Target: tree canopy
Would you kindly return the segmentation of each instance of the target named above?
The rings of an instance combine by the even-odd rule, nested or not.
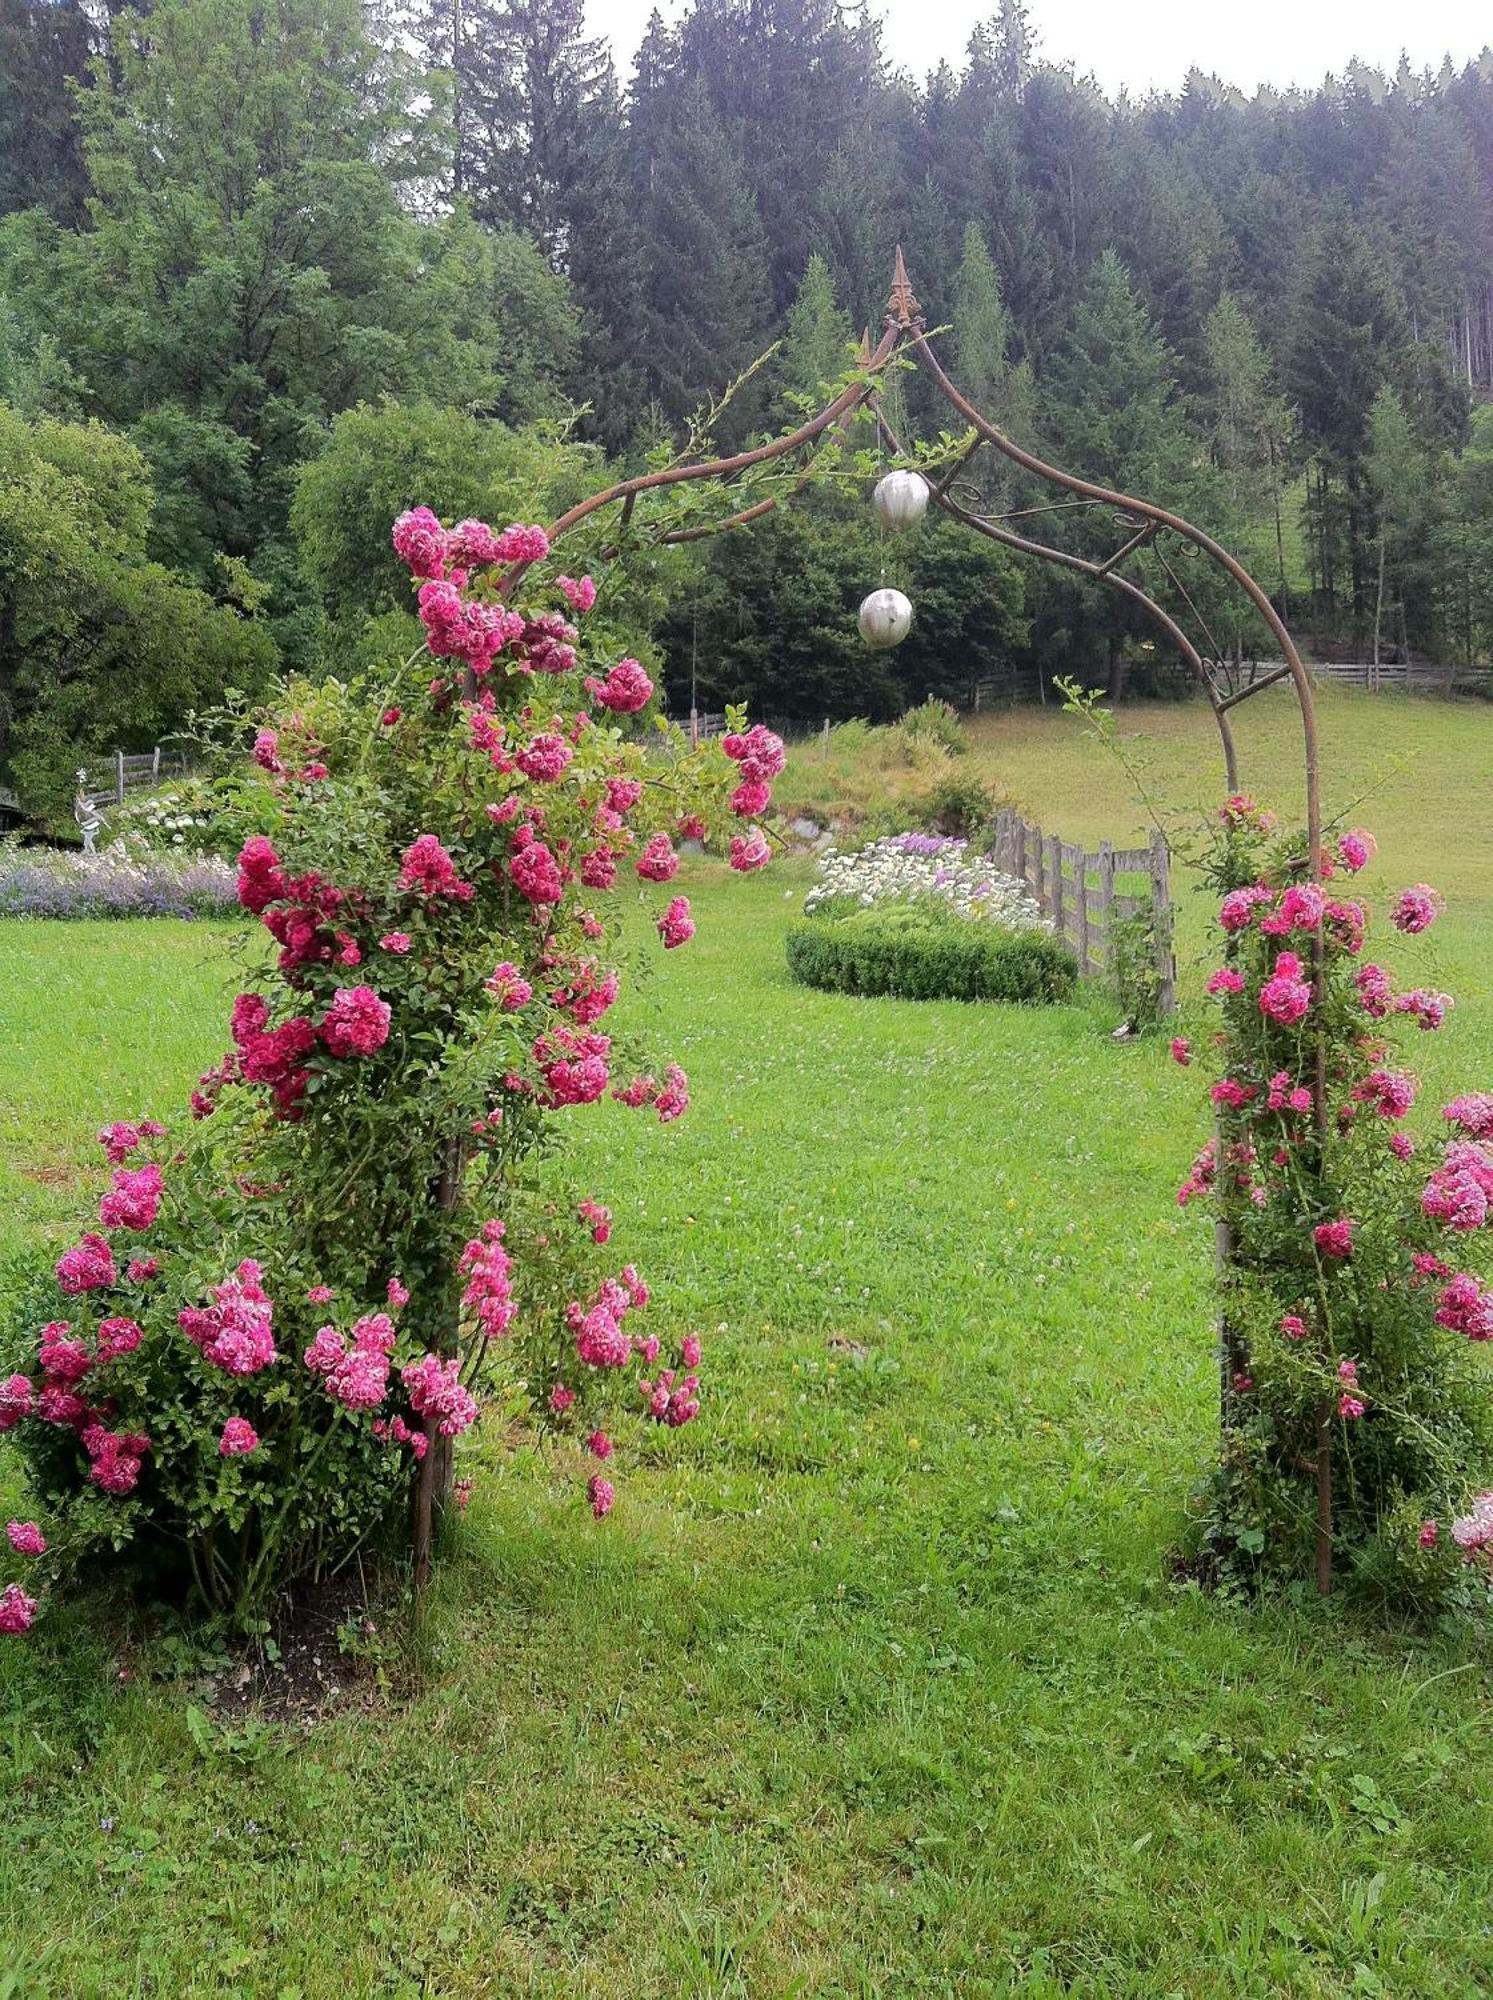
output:
[[[156,0],[148,7],[0,0],[0,393],[18,419],[101,425],[138,455],[150,497],[141,556],[227,611],[253,597],[256,633],[307,670],[355,655],[367,621],[395,608],[377,517],[397,500],[505,492],[506,468],[535,473],[534,505],[575,467],[636,469],[744,377],[713,422],[724,449],[782,423],[845,369],[853,337],[880,322],[893,246],[900,240],[945,359],[991,416],[1075,466],[1182,505],[1237,548],[1319,649],[1482,662],[1492,646],[1481,551],[1493,525],[1480,402],[1493,390],[1493,56],[1435,73],[1348,71],[1316,88],[1245,95],[1196,71],[1178,94],[1112,102],[1071,69],[1044,62],[1023,0],[1005,0],[973,30],[965,58],[916,80],[887,63],[874,15],[834,0],[689,0],[673,22],[654,15],[627,76],[571,0]],[[695,604],[662,628],[674,687],[706,650],[745,675],[739,586],[772,549],[775,603],[845,607],[877,574],[843,503],[826,501],[795,527],[657,571]],[[1033,569],[1002,640],[1039,671],[1105,663],[1118,689],[1142,629],[1116,595]],[[786,711],[882,686],[880,666],[840,667],[839,624],[794,681],[784,653],[767,677]],[[899,428],[929,438],[954,420],[913,378],[888,390]],[[1236,606],[1202,603],[1220,647],[1247,649],[1258,636]],[[984,504],[1020,508],[1021,478],[981,459]],[[1077,520],[1074,545],[1099,550],[1099,524]]]

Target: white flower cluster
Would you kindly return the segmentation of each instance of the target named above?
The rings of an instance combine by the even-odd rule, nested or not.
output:
[[[198,837],[212,823],[196,799],[183,792],[146,792],[145,798],[133,798],[112,814],[118,832],[148,852],[151,848],[201,848],[205,844]]]
[[[829,853],[818,863],[822,879],[805,896],[804,911],[807,916],[831,900],[851,900],[866,908],[885,902],[931,895],[946,903],[961,917],[1000,924],[1008,928],[1051,931],[1051,927],[1025,883],[996,869],[988,859],[969,854],[967,841],[916,834],[883,838],[851,853]]]

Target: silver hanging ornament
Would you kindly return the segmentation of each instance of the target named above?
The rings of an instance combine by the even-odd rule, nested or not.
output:
[[[883,525],[893,532],[901,532],[918,524],[925,514],[929,497],[928,484],[921,474],[900,468],[887,474],[877,482],[872,495],[873,507]]]
[[[883,587],[872,592],[861,604],[858,615],[858,627],[863,640],[876,649],[893,648],[907,637],[912,622],[913,608],[908,598],[896,589]]]

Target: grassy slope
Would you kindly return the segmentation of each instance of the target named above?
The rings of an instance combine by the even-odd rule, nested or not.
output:
[[[743,884],[704,869],[690,886],[706,922],[641,1000],[692,1074],[696,1109],[676,1128],[578,1117],[579,1151],[618,1213],[616,1246],[656,1277],[659,1322],[708,1329],[709,1416],[621,1480],[618,1512],[598,1532],[536,1467],[484,1478],[442,1578],[429,1678],[408,1705],[323,1723],[305,1743],[240,1764],[192,1748],[186,1684],[156,1679],[69,1614],[0,1654],[0,1966],[28,1993],[575,1994],[1464,1994],[1493,1983],[1484,1653],[1465,1640],[1362,1631],[1307,1600],[1243,1612],[1170,1587],[1164,1567],[1211,1424],[1206,1222],[1179,1218],[1170,1194],[1203,1121],[1192,1084],[1154,1043],[1114,1049],[1104,1015],[855,1002],[788,988],[778,945],[792,869]],[[77,1194],[23,1178],[36,1158],[76,1174],[102,1116],[171,1102],[213,1049],[222,972],[198,934],[158,927],[9,931],[0,988],[5,1234],[45,1229]],[[1457,758],[1358,816],[1382,830],[1391,881],[1428,875],[1462,898],[1445,931],[1464,1004],[1436,1059],[1471,1084],[1490,1080],[1488,830],[1460,828],[1461,774],[1488,763],[1488,721],[1343,700],[1328,721],[1335,747],[1412,734]],[[992,724],[992,759],[1011,790],[1063,832],[1124,834],[1134,818],[1102,763],[1059,718],[1009,717]],[[1174,709],[1148,716],[1175,771],[1197,774],[1202,717]],[[88,978],[102,1000],[79,1029],[74,995]]]

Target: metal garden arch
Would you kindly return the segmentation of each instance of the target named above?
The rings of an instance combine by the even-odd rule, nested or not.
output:
[[[892,357],[904,355],[923,370],[969,432],[969,442],[947,472],[929,483],[929,500],[971,530],[1022,555],[1059,566],[1123,595],[1146,612],[1198,681],[1215,717],[1229,793],[1239,790],[1238,756],[1229,713],[1254,693],[1289,678],[1298,703],[1304,767],[1307,831],[1313,876],[1320,876],[1324,859],[1317,726],[1311,682],[1287,627],[1266,591],[1233,555],[1204,530],[1154,501],[1105,487],[1049,463],[1017,443],[983,415],[952,381],[938,358],[899,246],[878,342],[863,337],[859,376],[800,428],[733,456],[684,462],[616,483],[570,508],[547,531],[552,543],[601,510],[616,506],[625,526],[644,496],[691,481],[730,483],[759,466],[783,459],[838,433],[863,408],[871,413],[886,444],[899,456],[904,452],[881,404],[882,374]],[[1283,664],[1243,687],[1231,690],[1173,615],[1140,585],[1122,573],[1126,562],[1144,548],[1154,549],[1204,633],[1208,628],[1164,555],[1169,539],[1211,562],[1244,594],[1278,645]],[[1070,497],[1062,507],[987,513],[964,476],[975,454],[987,446],[1036,480]],[[1113,518],[1120,539],[1111,554],[1099,561],[1015,530],[1010,524],[1036,513],[1062,513],[1064,505],[1095,509]],[[1332,1581],[1332,1495],[1329,1415],[1325,1407],[1317,1430],[1315,1552],[1318,1589],[1327,1593]],[[696,540],[758,520],[780,505],[771,495],[707,525],[666,531],[655,539],[663,543]],[[1318,1140],[1327,1133],[1325,1050],[1319,1041],[1313,1091]],[[1227,1428],[1233,1345],[1226,1321],[1219,1328],[1224,1423]],[[1219,1220],[1217,1249],[1220,1265],[1230,1262],[1233,1248],[1227,1223]],[[1323,947],[1320,924],[1314,947],[1314,971],[1320,981]],[[812,460],[789,491],[799,492],[812,478]],[[515,565],[504,577],[505,592],[522,574],[527,565]]]

